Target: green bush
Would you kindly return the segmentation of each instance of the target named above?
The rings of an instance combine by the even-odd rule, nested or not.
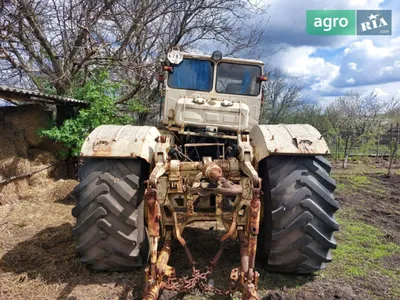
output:
[[[90,79],[83,87],[75,89],[71,94],[73,98],[85,100],[91,104],[87,107],[78,111],[75,117],[65,120],[63,124],[59,127],[55,126],[41,131],[41,135],[62,143],[69,148],[69,153],[63,153],[62,156],[78,156],[83,143],[86,138],[92,130],[101,125],[105,124],[124,125],[133,123],[133,119],[129,116],[125,115],[121,116],[115,104],[115,99],[117,98],[120,86],[119,84],[111,81],[107,71],[95,71],[92,75]]]

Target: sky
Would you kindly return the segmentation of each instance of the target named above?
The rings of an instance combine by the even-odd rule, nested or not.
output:
[[[365,95],[375,91],[379,98],[383,99],[394,96],[400,98],[400,0],[265,0],[269,7],[266,15],[270,18],[265,35],[265,47],[273,52],[278,49],[272,56],[268,58],[271,68],[278,67],[295,76],[300,76],[306,86],[305,94],[312,99],[317,101],[323,106],[327,106],[337,97],[353,90]],[[392,35],[379,36],[311,36],[306,31],[306,10],[333,10],[331,9],[341,10],[350,9],[354,10],[369,9],[379,9],[392,10]]]

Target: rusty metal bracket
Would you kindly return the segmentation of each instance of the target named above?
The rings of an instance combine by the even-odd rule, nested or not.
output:
[[[243,300],[259,300],[258,291],[258,274],[255,270],[255,261],[257,249],[257,240],[259,232],[260,215],[261,201],[260,203],[261,188],[260,190],[261,183],[260,179],[253,188],[253,195],[250,204],[250,209],[248,209],[248,218],[247,231],[242,230],[238,230],[241,247],[241,264],[239,268],[236,268],[231,271],[230,282],[230,291],[233,292],[237,290],[241,290]]]
[[[260,180],[257,172],[251,163],[248,156],[246,155],[247,156],[245,160],[246,161],[240,162],[240,163],[242,171],[250,178],[251,178],[254,186],[259,186],[259,182]]]
[[[153,170],[150,175],[148,182],[149,183],[149,187],[154,188],[158,187],[157,186],[157,182],[158,178],[162,176],[167,170],[169,166],[167,164],[168,153],[170,145],[170,141],[169,137],[165,136],[159,136],[157,139],[157,143],[155,146],[155,156],[156,164]]]
[[[146,283],[144,295],[143,300],[157,300],[160,294],[161,290],[165,288],[166,284],[164,280],[165,277],[170,278],[175,278],[176,274],[174,268],[168,265],[169,260],[171,252],[171,232],[167,232],[167,234],[162,248],[156,260],[154,260],[154,255],[152,255],[152,259],[150,267],[147,267],[145,271],[146,275]],[[157,256],[157,253],[154,254]]]
[[[240,165],[241,169],[248,177],[252,179],[253,183],[256,187],[259,183],[259,179],[257,171],[255,169],[252,164],[254,156],[253,153],[253,149],[250,143],[250,139],[248,135],[243,134],[238,136],[238,145],[240,152],[239,159],[240,157]]]
[[[157,201],[157,190],[153,188],[146,189],[145,198],[147,202],[147,210],[148,228],[150,247],[150,266],[146,268],[146,284],[144,296],[144,299],[149,300],[157,300],[159,295],[160,290],[160,286],[162,278],[158,272],[158,270],[156,266],[157,262],[157,256],[158,242],[160,238],[160,220],[161,216],[159,203]]]
[[[243,162],[246,160],[247,160],[251,162],[253,161],[254,154],[253,156],[253,148],[250,143],[250,138],[248,134],[240,134],[242,133],[238,134],[238,141],[239,155],[239,159],[242,163]]]
[[[166,171],[166,167],[164,163],[162,162],[158,162],[155,167],[151,173],[148,181],[149,185],[149,187],[156,188],[157,186],[157,181]]]
[[[181,231],[180,233],[179,225],[176,213],[173,213],[174,223],[174,229],[175,235],[177,239],[180,243],[184,249],[190,266],[194,266],[195,264],[195,262],[191,253],[188,247],[187,247],[185,239],[181,236]]]
[[[167,161],[169,149],[170,149],[170,138],[167,136],[159,136],[157,139],[157,143],[155,146],[155,159],[156,163],[161,162],[165,163]]]

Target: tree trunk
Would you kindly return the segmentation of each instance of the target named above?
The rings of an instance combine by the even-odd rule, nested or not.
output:
[[[396,126],[397,134],[395,148],[394,158],[394,162],[397,163],[398,146],[398,145],[400,141],[399,123],[398,122]]]
[[[138,113],[138,119],[139,125],[145,125],[148,115],[148,112],[140,112],[142,113]]]
[[[348,159],[348,155],[346,154],[344,157],[343,162],[343,164],[342,168],[346,168],[347,166]]]
[[[348,132],[346,138],[344,153],[344,156],[342,168],[346,168],[347,167],[348,155],[348,147],[350,135]]]
[[[379,152],[380,140],[381,136],[380,132],[381,122],[379,122],[378,129],[377,145],[376,152],[376,162],[379,162]]]
[[[340,134],[337,134],[336,139],[336,143],[335,158],[335,163],[338,163],[339,158],[339,154],[340,140]]]
[[[399,124],[397,121],[396,128],[397,132],[393,147],[391,150],[390,156],[389,159],[389,164],[388,168],[387,177],[390,177],[391,175],[391,170],[392,166],[395,156],[397,156],[398,147],[399,137]],[[391,135],[390,143],[392,143],[392,139],[393,133],[392,135],[393,127],[391,124],[391,132],[390,137]]]

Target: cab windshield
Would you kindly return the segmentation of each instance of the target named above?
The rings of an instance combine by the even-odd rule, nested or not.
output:
[[[171,88],[186,89],[190,90],[207,91],[211,91],[213,82],[213,72],[214,66],[213,62],[205,60],[189,59],[185,59],[178,65],[173,65],[173,72],[170,73],[168,79],[168,84]]]
[[[217,76],[216,91],[220,93],[234,94],[254,96],[258,95],[260,91],[260,82],[258,79],[261,74],[261,69],[259,66],[228,63],[218,63]]]

